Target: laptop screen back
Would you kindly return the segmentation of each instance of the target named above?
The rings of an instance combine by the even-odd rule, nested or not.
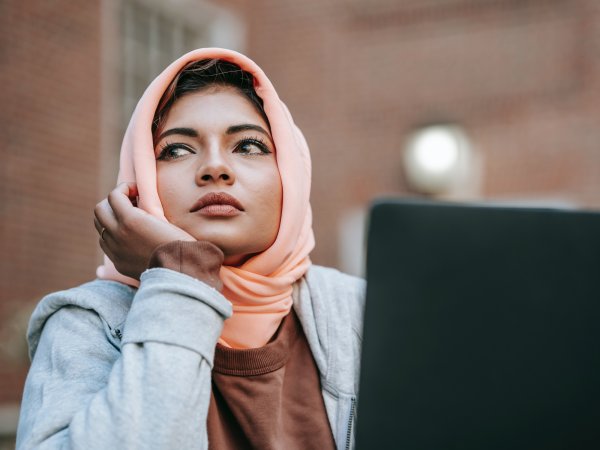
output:
[[[357,422],[357,448],[443,449],[548,449],[600,448],[600,213],[441,204],[391,200],[376,204],[371,211],[367,263],[367,298]]]

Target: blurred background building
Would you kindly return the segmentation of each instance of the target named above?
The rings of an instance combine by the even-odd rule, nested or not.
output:
[[[269,76],[311,145],[313,163],[312,202],[317,243],[313,262],[360,274],[362,265],[364,217],[369,201],[377,195],[426,196],[445,199],[588,208],[600,207],[600,2],[591,0],[226,0],[92,0],[81,3],[63,0],[5,0],[0,3],[0,82],[3,104],[0,110],[0,239],[2,255],[0,273],[0,437],[5,447],[11,447],[28,362],[24,334],[30,310],[45,293],[77,285],[93,277],[101,256],[92,222],[94,206],[115,184],[120,141],[129,116],[144,88],[166,65],[187,50],[203,46],[223,46],[242,51],[256,61]]]

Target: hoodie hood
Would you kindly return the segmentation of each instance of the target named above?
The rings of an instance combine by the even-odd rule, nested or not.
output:
[[[276,159],[281,179],[283,195],[281,217],[278,235],[271,247],[249,259],[239,267],[223,266],[220,273],[224,285],[223,294],[233,305],[233,316],[225,322],[220,342],[225,345],[238,348],[252,348],[266,344],[292,306],[292,284],[304,275],[310,264],[309,253],[314,247],[314,237],[312,229],[312,215],[309,201],[311,178],[311,162],[308,146],[301,132],[295,124],[287,108],[279,98],[271,82],[260,68],[252,60],[235,51],[217,48],[206,48],[192,51],[182,56],[166,68],[147,88],[136,107],[124,137],[121,149],[118,182],[136,182],[139,194],[138,206],[153,215],[166,221],[157,189],[156,165],[151,130],[152,121],[161,97],[171,82],[187,63],[207,59],[222,59],[233,63],[253,75],[255,92],[262,99],[276,149]],[[139,285],[137,281],[120,274],[109,259],[105,257],[105,264],[99,267],[97,273],[99,278],[116,280],[132,285]]]

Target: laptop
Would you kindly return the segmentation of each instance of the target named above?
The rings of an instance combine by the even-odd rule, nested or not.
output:
[[[367,290],[356,436],[358,449],[600,449],[600,212],[501,207],[390,199],[377,202],[371,209],[367,249]]]

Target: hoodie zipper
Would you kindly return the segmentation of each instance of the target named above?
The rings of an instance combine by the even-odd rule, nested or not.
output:
[[[354,397],[353,397],[349,400],[351,400],[351,404],[350,413],[347,430],[345,450],[350,450],[353,423],[355,415],[355,405],[356,401]]]

